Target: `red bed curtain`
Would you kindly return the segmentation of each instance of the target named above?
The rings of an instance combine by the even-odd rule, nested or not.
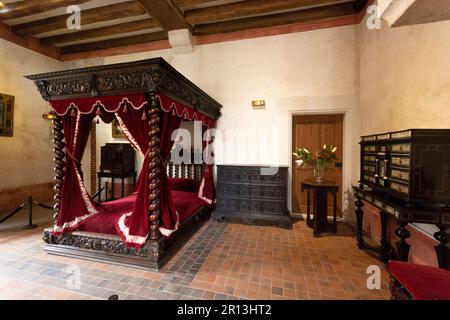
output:
[[[83,182],[83,174],[81,168],[81,162],[83,154],[89,135],[92,122],[96,115],[109,122],[115,117],[119,120],[130,143],[141,153],[145,156],[140,176],[138,180],[136,201],[131,211],[121,213],[117,220],[116,229],[119,235],[128,247],[141,247],[145,242],[149,233],[149,187],[150,183],[148,154],[150,141],[148,115],[149,104],[146,94],[132,94],[132,95],[57,101],[50,102],[54,111],[61,117],[67,146],[66,169],[61,195],[61,207],[54,230],[56,236],[76,229],[83,223],[96,214],[111,211],[111,205],[96,203],[87,192]],[[215,126],[215,120],[174,101],[166,96],[157,95],[161,107],[160,118],[160,148],[161,152],[160,175],[160,207],[162,224],[160,228],[161,233],[167,237],[177,230],[179,222],[179,217],[172,199],[165,166],[173,145],[171,138],[173,130],[178,129],[183,119],[202,121],[207,128]],[[199,197],[211,205],[214,198],[214,185],[212,181],[212,166],[205,169],[205,175],[202,180],[203,186],[199,192]]]
[[[75,113],[65,115],[61,117],[64,130],[66,145],[66,159],[65,174],[61,194],[61,207],[54,230],[54,234],[58,235],[62,233],[66,230],[71,230],[75,229],[83,222],[90,217],[98,213],[98,207],[92,199],[86,189],[83,182],[83,174],[81,168],[81,163],[83,155],[89,136],[90,130],[95,114],[83,114],[78,111],[74,111]]]

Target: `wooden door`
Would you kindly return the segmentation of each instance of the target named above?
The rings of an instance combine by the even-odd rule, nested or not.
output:
[[[325,179],[339,183],[339,192],[337,195],[338,217],[342,215],[342,169],[343,143],[343,121],[344,115],[339,114],[335,115],[319,115],[293,116],[292,149],[295,150],[299,147],[305,147],[311,152],[316,152],[325,144],[330,144],[338,146],[337,154],[338,160],[335,165],[325,171]],[[295,156],[292,159],[293,176],[292,195],[293,195],[292,204],[293,213],[306,213],[306,192],[300,192],[300,181],[313,177],[313,168],[297,168],[295,162]],[[328,194],[328,214],[332,216],[332,197]]]

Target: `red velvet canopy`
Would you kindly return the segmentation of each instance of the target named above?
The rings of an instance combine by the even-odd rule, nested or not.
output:
[[[151,181],[149,174],[149,154],[151,153],[149,132],[150,126],[148,119],[149,101],[146,94],[139,93],[122,96],[110,96],[70,100],[51,101],[52,108],[61,118],[65,136],[66,150],[66,162],[65,173],[61,195],[61,207],[53,232],[55,236],[78,229],[81,225],[99,214],[109,214],[113,212],[118,212],[114,222],[117,233],[128,247],[141,247],[145,242],[149,234],[149,193]],[[134,206],[130,212],[129,206],[124,205],[125,201],[116,201],[104,203],[98,203],[94,201],[87,191],[83,181],[83,173],[81,167],[81,162],[88,139],[92,122],[97,115],[109,124],[114,118],[118,120],[127,138],[137,151],[144,155],[144,161],[137,185]],[[199,112],[181,104],[166,96],[159,94],[155,96],[160,101],[160,154],[161,158],[160,171],[160,203],[161,221],[160,232],[167,237],[176,231],[180,222],[180,218],[173,201],[164,164],[168,160],[173,143],[171,140],[172,132],[180,127],[182,120],[191,120],[202,121],[205,127],[211,128],[215,127],[215,120]],[[207,166],[198,191],[198,198],[203,200],[206,205],[213,205],[215,197],[214,184],[212,178],[212,166]]]

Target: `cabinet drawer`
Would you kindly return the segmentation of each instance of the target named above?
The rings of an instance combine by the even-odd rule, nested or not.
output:
[[[410,158],[408,157],[392,157],[391,160],[392,165],[397,166],[405,167],[409,168],[410,166]]]
[[[369,165],[364,165],[363,169],[365,170],[363,171],[370,173],[370,174],[374,174],[376,170],[375,166]]]
[[[390,188],[395,191],[399,192],[406,195],[409,195],[409,187],[405,185],[399,183],[393,182],[391,182]]]
[[[392,169],[391,172],[391,178],[398,179],[407,182],[409,182],[409,173],[408,171],[404,171],[395,169]]]
[[[364,146],[364,151],[367,152],[376,152],[376,146],[374,145],[366,145],[368,146]]]
[[[411,144],[407,143],[402,143],[404,144],[393,144],[391,147],[391,151],[394,153],[410,153],[411,149]]]
[[[374,155],[364,155],[364,161],[367,162],[375,162],[376,160],[376,156]]]

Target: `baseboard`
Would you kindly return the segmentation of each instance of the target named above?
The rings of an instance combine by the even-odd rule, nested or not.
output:
[[[50,201],[53,197],[53,185],[52,181],[47,183],[37,184],[24,186],[8,189],[0,190],[0,211],[12,210],[16,208],[26,201],[31,195],[35,201],[42,202]]]

